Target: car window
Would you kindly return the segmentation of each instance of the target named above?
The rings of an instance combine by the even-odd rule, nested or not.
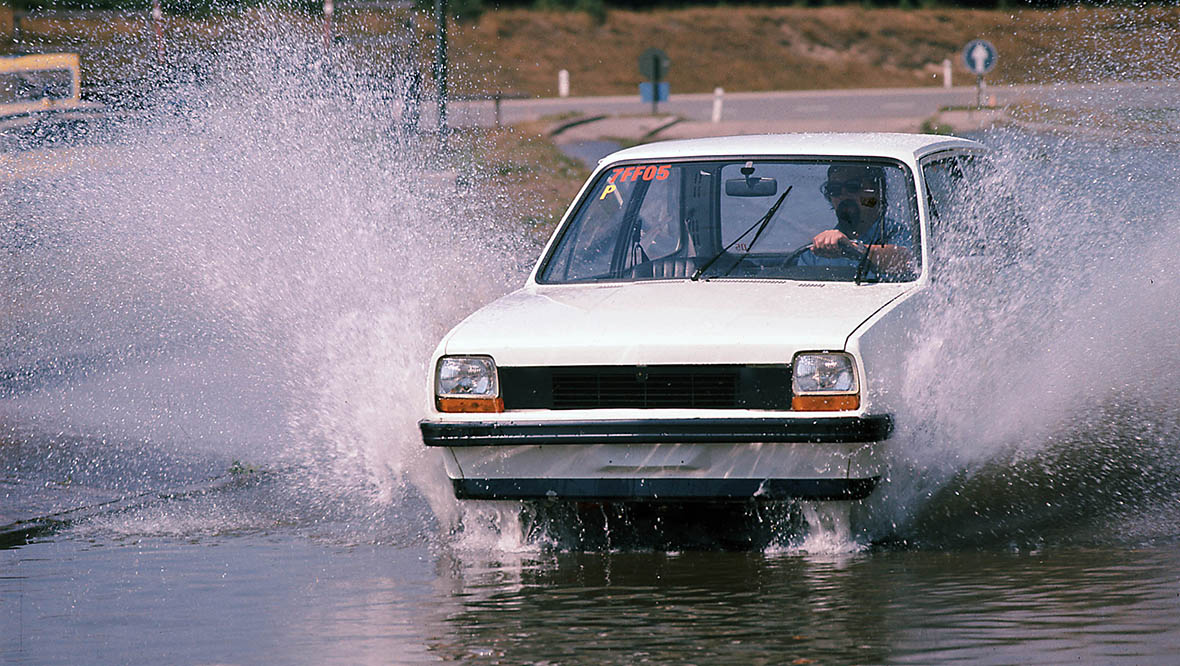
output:
[[[599,173],[561,229],[537,276],[540,282],[667,279],[775,279],[901,281],[914,279],[921,266],[913,174],[901,163],[887,160],[813,159],[802,160],[728,160],[657,162],[612,167]],[[835,256],[822,256],[809,247],[818,233],[839,228],[849,241]],[[888,266],[860,259],[872,244],[895,251],[896,261]]]
[[[574,224],[563,238],[563,244],[550,263],[550,269],[555,275],[568,276],[600,275],[610,273],[614,249],[618,244],[618,237],[627,209],[643,199],[634,196],[639,183],[612,176],[595,188],[600,194],[588,198],[584,203],[583,218],[595,220],[595,224]]]
[[[943,156],[925,161],[922,166],[928,204],[931,210],[932,220],[935,224],[963,213],[963,209],[971,204],[971,191],[980,187],[989,176],[992,170],[990,163],[982,156],[971,154],[956,154]]]
[[[927,202],[932,223],[945,217],[952,207],[953,194],[961,181],[962,175],[956,157],[947,157],[942,159],[930,161],[924,164],[922,168],[925,183]]]
[[[734,239],[763,216],[788,184],[792,189],[788,196],[790,203],[781,210],[759,239],[756,248],[759,252],[788,252],[807,244],[815,234],[813,221],[831,216],[831,208],[820,189],[826,178],[827,166],[823,164],[773,164],[759,165],[757,173],[759,177],[774,178],[781,188],[773,195],[762,197],[729,196],[724,194],[720,199],[722,239],[727,242]],[[743,164],[728,164],[723,167],[721,175],[722,181],[742,178]],[[752,235],[738,242],[734,249],[742,251],[748,250]]]
[[[973,154],[940,155],[921,164],[930,221],[929,226],[931,249],[946,257],[986,256],[1011,260],[1018,254],[1025,230],[1024,219],[1011,196],[1000,188],[991,187],[995,178],[995,168],[985,156]]]
[[[686,231],[680,222],[681,216],[679,194],[682,169],[668,169],[668,176],[662,179],[653,178],[639,208],[638,229],[638,248],[646,260],[662,259],[674,254],[681,248]]]

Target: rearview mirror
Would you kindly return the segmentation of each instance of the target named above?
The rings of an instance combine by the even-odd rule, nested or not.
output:
[[[737,197],[769,197],[777,193],[777,182],[776,178],[758,177],[746,177],[742,178],[727,179],[725,183],[726,195]]]

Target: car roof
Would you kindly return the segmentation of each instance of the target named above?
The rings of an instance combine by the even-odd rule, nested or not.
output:
[[[966,139],[937,135],[889,133],[799,133],[794,134],[744,135],[655,142],[618,151],[603,158],[601,164],[619,161],[686,158],[774,156],[845,156],[890,158],[905,161],[910,161],[929,153],[950,148],[962,148],[985,149],[982,144]]]

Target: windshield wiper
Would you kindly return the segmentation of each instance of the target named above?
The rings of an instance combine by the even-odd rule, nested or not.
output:
[[[854,282],[856,285],[860,285],[863,278],[864,278],[872,248],[879,242],[884,234],[883,224],[879,224],[878,232],[866,247],[863,255],[859,261],[855,275]]]
[[[793,186],[788,186],[783,193],[762,218],[758,220],[745,231],[727,245],[693,273],[689,280],[697,281],[707,269],[723,256],[737,243],[757,227],[758,231],[743,255],[749,253],[785,199],[791,191]]]

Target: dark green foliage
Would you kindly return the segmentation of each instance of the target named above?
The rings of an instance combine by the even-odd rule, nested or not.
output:
[[[575,10],[585,12],[600,25],[606,22],[607,10],[605,0],[575,0],[574,7]]]

